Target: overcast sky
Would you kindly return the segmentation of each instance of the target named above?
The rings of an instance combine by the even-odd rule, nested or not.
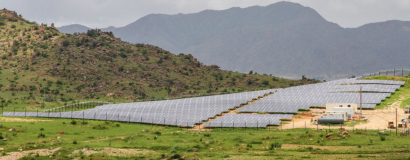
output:
[[[245,8],[251,6],[266,6],[270,4],[278,2],[280,0],[63,0],[0,0],[0,7],[15,11],[30,21],[49,24],[54,23],[56,27],[72,24],[81,24],[93,28],[102,28],[110,26],[121,27],[133,22],[144,16],[154,13],[170,14],[187,13],[195,13],[206,9],[217,10],[224,10],[233,7],[238,7]],[[384,21],[392,19],[410,21],[410,0],[289,0],[314,9],[327,20],[348,28],[357,27],[367,23]]]

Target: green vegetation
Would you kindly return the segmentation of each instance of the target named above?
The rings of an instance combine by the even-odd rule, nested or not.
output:
[[[251,157],[262,159],[272,157],[287,159],[298,159],[309,157],[313,159],[344,159],[362,156],[370,157],[375,156],[382,159],[397,159],[410,156],[409,138],[387,134],[382,136],[374,130],[356,130],[356,132],[348,131],[349,135],[338,133],[339,127],[332,127],[331,131],[323,130],[318,131],[310,129],[280,130],[276,128],[234,128],[215,128],[209,131],[194,132],[186,129],[169,126],[161,126],[146,124],[123,123],[86,120],[87,124],[74,123],[69,119],[50,119],[52,121],[41,121],[49,119],[31,118],[29,120],[35,120],[35,122],[2,122],[3,126],[0,130],[2,136],[9,140],[0,142],[6,153],[22,150],[24,151],[62,147],[53,154],[46,156],[39,156],[40,159],[63,159],[72,159],[73,157],[89,159],[116,159],[121,157],[98,152],[108,147],[115,149],[139,149],[131,154],[123,154],[121,158],[138,159],[152,158],[156,159],[167,158],[178,155],[188,157],[218,159],[222,158],[247,159]],[[92,155],[73,151],[83,148],[94,151]],[[25,158],[35,158],[36,154],[25,156]]]
[[[377,76],[365,78],[367,80],[390,80],[401,81],[405,81],[405,82],[404,86],[401,87],[389,97],[384,100],[374,108],[378,109],[381,109],[386,108],[391,105],[397,105],[397,107],[403,108],[409,105],[410,105],[410,75],[403,76],[401,77],[387,76],[381,75],[383,76]]]
[[[78,34],[62,34],[52,26],[42,25],[27,21],[13,11],[1,10],[1,17],[0,22],[4,21],[0,34],[0,39],[3,44],[0,50],[0,101],[4,100],[3,105],[7,111],[15,109],[34,111],[43,107],[44,93],[47,108],[53,108],[71,103],[89,101],[131,102],[200,96],[285,87],[315,83],[320,82],[311,79],[295,80],[289,80],[267,75],[255,74],[249,74],[220,70],[217,65],[207,66],[201,63],[191,55],[180,54],[176,55],[156,46],[145,44],[132,44],[119,40],[110,32],[103,32],[99,30],[90,30],[86,33]]]

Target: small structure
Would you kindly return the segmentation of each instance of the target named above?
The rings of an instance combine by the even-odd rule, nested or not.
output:
[[[349,119],[353,118],[357,109],[357,104],[353,103],[326,103],[326,112],[333,111],[345,112],[347,113],[347,117],[345,118]]]

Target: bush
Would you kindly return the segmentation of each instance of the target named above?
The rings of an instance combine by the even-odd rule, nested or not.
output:
[[[273,150],[275,148],[281,148],[281,144],[277,142],[275,142],[271,144],[270,143],[269,150]]]
[[[120,124],[116,124],[116,127],[120,127]]]
[[[83,125],[87,125],[89,123],[85,121],[84,121],[80,123]]]
[[[41,133],[38,135],[38,138],[45,138],[45,134]]]
[[[70,45],[70,41],[66,40],[64,41],[62,42],[64,43],[62,43],[64,47],[66,47]]]
[[[16,28],[16,25],[12,24],[14,25],[11,25],[11,28]]]
[[[72,125],[76,125],[77,123],[77,121],[73,120],[71,122]]]
[[[44,128],[40,128],[40,131],[44,131]]]
[[[182,156],[178,154],[174,154],[174,155],[169,158],[172,159],[180,159],[181,157]]]
[[[384,136],[380,136],[380,140],[383,141],[385,141],[386,137]]]
[[[154,134],[161,135],[161,132],[157,131],[155,132],[154,133]]]
[[[77,140],[76,142],[74,139],[73,144],[77,144]]]
[[[269,85],[269,81],[265,80],[261,83],[264,85]]]
[[[358,148],[361,148],[362,147],[360,143],[358,146]]]

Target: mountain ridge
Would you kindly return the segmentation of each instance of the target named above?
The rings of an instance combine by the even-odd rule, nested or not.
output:
[[[232,8],[220,11],[212,10],[207,10],[196,13],[168,15],[162,14],[150,14],[126,26],[113,29],[112,32],[123,40],[133,43],[145,43],[157,45],[167,49],[174,53],[183,53],[192,54],[205,64],[217,64],[223,69],[245,72],[252,70],[262,73],[273,74],[277,76],[292,76],[297,77],[304,75],[321,79],[328,77],[345,77],[388,68],[410,68],[406,62],[410,60],[407,55],[410,48],[404,45],[410,43],[410,31],[410,22],[394,20],[367,24],[354,28],[342,28],[338,24],[327,21],[314,10],[296,3],[288,2],[279,2],[264,7],[256,6],[245,8]]]

